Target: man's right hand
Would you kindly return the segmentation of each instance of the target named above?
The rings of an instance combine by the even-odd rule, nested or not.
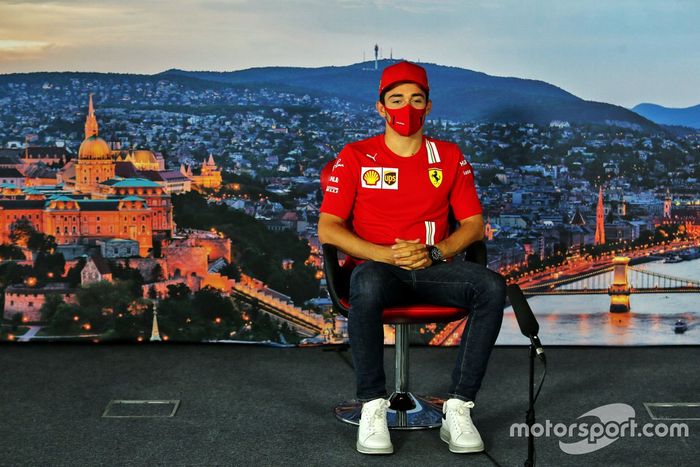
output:
[[[398,260],[395,256],[395,252],[392,248],[392,246],[374,245],[372,257],[370,259],[374,261],[385,263],[397,266]]]
[[[348,229],[343,218],[321,212],[318,230],[320,243],[328,243],[336,246],[346,253],[356,258],[375,261],[389,264],[407,269],[421,269],[428,266],[432,263],[423,244],[419,243],[419,239],[409,240],[395,239],[395,245],[378,245],[362,239]]]
[[[430,258],[425,244],[421,243],[420,239],[406,240],[396,238],[395,243],[391,248],[394,255],[396,265],[404,269],[413,270],[426,268],[432,264],[432,260]]]
[[[394,257],[394,252],[390,246],[379,245],[367,241],[359,237],[345,226],[345,220],[337,216],[325,213],[320,214],[318,229],[319,239],[321,243],[328,243],[336,246],[346,253],[356,258],[386,263],[396,265],[396,261]]]

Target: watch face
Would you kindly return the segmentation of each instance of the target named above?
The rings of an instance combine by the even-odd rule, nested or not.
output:
[[[431,246],[429,252],[429,253],[431,260],[435,261],[439,261],[443,258],[440,251],[437,247]]]

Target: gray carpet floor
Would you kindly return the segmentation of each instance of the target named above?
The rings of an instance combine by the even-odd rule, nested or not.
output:
[[[526,438],[510,437],[510,425],[524,421],[527,392],[527,347],[496,347],[472,414],[486,444],[487,453],[463,455],[451,454],[435,430],[391,433],[396,452],[390,456],[365,456],[354,451],[356,428],[337,421],[330,412],[336,402],[354,397],[354,382],[349,353],[312,348],[285,349],[228,345],[125,345],[33,344],[0,345],[0,465],[16,466],[169,465],[381,466],[522,465],[526,455]],[[547,379],[537,404],[537,421],[569,424],[588,411],[607,404],[624,403],[633,407],[637,424],[652,422],[642,403],[647,402],[700,402],[699,347],[641,347],[623,348],[549,347]],[[689,437],[621,438],[598,451],[579,455],[566,454],[559,448],[559,440],[571,441],[577,438],[540,437],[536,441],[538,466],[700,465],[700,420],[687,420]],[[444,395],[457,349],[411,348],[411,385],[415,393]],[[113,399],[176,399],[182,401],[176,416],[169,418],[102,418],[106,405]],[[386,348],[387,377],[392,378],[393,348]]]

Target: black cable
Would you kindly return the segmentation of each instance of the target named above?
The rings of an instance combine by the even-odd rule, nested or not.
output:
[[[542,361],[543,366],[543,370],[538,388],[533,399],[533,410],[543,385],[546,375],[547,369],[546,360]],[[536,448],[533,442],[533,458],[532,467],[536,466]],[[526,413],[526,420],[529,421],[530,417],[534,417],[534,414],[532,414],[529,409]],[[528,423],[530,431],[533,428]],[[528,434],[531,436],[531,433]]]
[[[499,464],[486,450],[481,453],[484,455],[497,467],[502,467],[501,464]]]
[[[545,380],[547,369],[546,361],[547,360],[543,361],[543,367],[544,367],[538,389],[534,397],[533,406],[536,402],[543,385],[544,380]]]

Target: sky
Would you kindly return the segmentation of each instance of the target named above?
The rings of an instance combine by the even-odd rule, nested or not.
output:
[[[342,66],[373,58],[374,43],[379,44],[383,56],[455,66],[492,74],[542,80],[560,87],[584,99],[611,103],[630,107],[645,101],[676,108],[700,104],[700,2],[689,0],[538,0],[428,0],[306,0],[302,1],[262,0],[101,0],[27,1],[0,0],[0,73],[40,71],[81,71],[155,73],[171,68],[228,71],[267,66]]]

